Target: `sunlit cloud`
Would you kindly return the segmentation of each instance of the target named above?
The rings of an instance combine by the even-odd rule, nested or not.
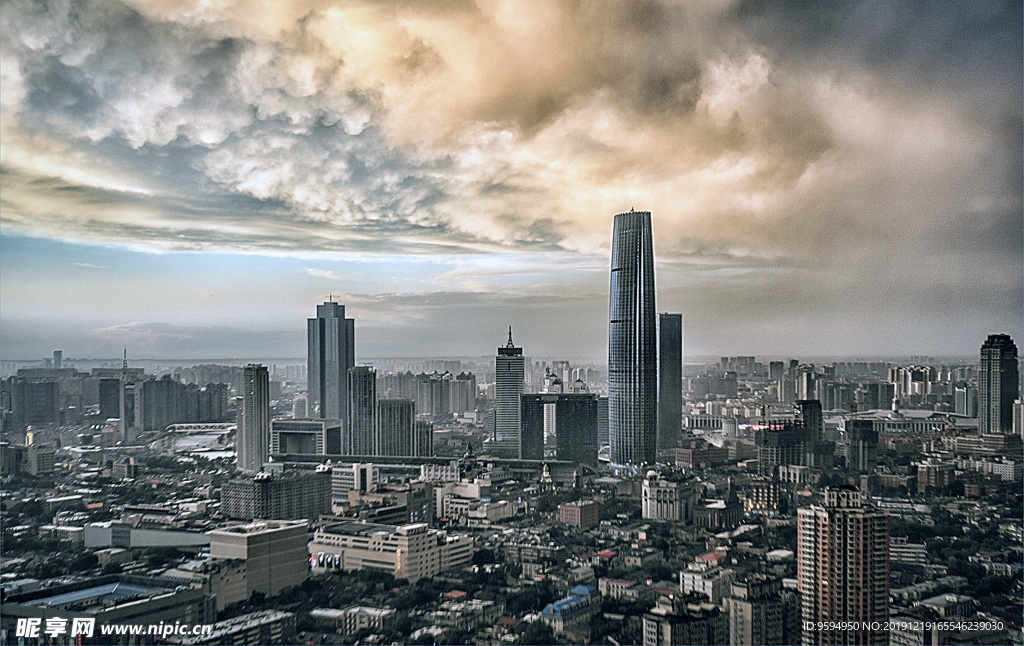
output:
[[[796,8],[752,1],[562,3],[385,1],[320,1],[11,0],[0,15],[0,169],[4,187],[0,220],[6,234],[164,254],[197,252],[302,259],[310,300],[333,287],[396,298],[428,289],[491,295],[508,291],[553,299],[570,290],[598,304],[605,297],[611,216],[630,207],[653,211],[661,303],[681,309],[697,302],[704,311],[688,311],[688,329],[704,335],[723,310],[743,318],[738,327],[752,332],[778,302],[817,321],[857,308],[882,321],[901,315],[939,338],[960,328],[936,316],[936,299],[978,309],[976,336],[1020,320],[1022,301],[1021,76],[1020,4],[886,7],[878,3]],[[339,262],[363,262],[378,267],[376,284],[351,290]],[[707,332],[707,350],[723,341]]]

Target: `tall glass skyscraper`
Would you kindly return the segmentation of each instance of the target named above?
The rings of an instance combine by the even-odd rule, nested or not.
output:
[[[653,463],[656,455],[658,381],[654,267],[651,213],[631,211],[614,217],[611,264],[608,376],[609,392],[609,435],[611,464],[636,470],[642,463]]]
[[[355,366],[348,371],[348,423],[343,432],[342,450],[346,455],[378,455],[375,445],[375,435],[378,423],[377,414],[376,371],[370,366]]]
[[[981,349],[980,366],[978,381],[978,409],[979,431],[983,434],[1013,433],[1013,403],[1019,397],[1020,389],[1017,348],[1010,336],[1002,334],[988,336]]]
[[[260,471],[269,458],[270,430],[269,393],[269,374],[266,366],[251,364],[243,368],[241,409],[236,432],[236,452],[238,468],[250,474]]]
[[[494,433],[495,449],[503,455],[522,458],[521,435],[521,418],[520,397],[523,393],[525,368],[522,347],[514,346],[510,326],[507,344],[498,348],[495,363],[496,376],[495,393],[495,426]]]
[[[345,306],[332,302],[326,302],[317,306],[317,317],[308,319],[307,331],[308,351],[307,413],[310,417],[338,419],[347,425],[348,417],[348,395],[347,388],[348,372],[355,364],[354,341],[354,320],[345,318]]]
[[[658,315],[659,356],[658,369],[659,373],[658,386],[658,414],[657,449],[677,448],[681,431],[682,415],[683,361],[683,314],[663,313]]]

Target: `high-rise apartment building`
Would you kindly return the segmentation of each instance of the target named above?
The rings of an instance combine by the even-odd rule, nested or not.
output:
[[[253,476],[232,479],[221,486],[221,512],[226,518],[245,519],[304,519],[315,520],[319,515],[331,512],[331,470],[321,464],[315,471],[287,471],[279,475],[264,472]]]
[[[1013,403],[1020,395],[1017,349],[1010,336],[1000,334],[989,336],[982,346],[978,379],[978,408],[979,430],[981,434],[996,433],[1012,433]]]
[[[308,374],[307,389],[308,413],[311,417],[339,419],[346,424],[348,419],[348,403],[347,382],[348,370],[355,366],[354,337],[354,319],[345,318],[345,306],[332,302],[327,302],[317,306],[317,317],[308,319],[307,328],[308,356],[307,368]]]
[[[253,473],[261,471],[269,456],[270,432],[269,392],[269,375],[266,366],[251,364],[244,367],[242,382],[242,404],[236,431],[236,451],[238,468],[246,472]]]
[[[343,437],[342,453],[348,455],[375,455],[374,439],[377,429],[376,371],[370,366],[358,366],[349,369],[347,390],[348,398],[348,422]]]
[[[615,215],[613,227],[610,286],[608,380],[609,396],[609,435],[611,464],[638,471],[639,465],[655,461],[657,434],[657,345],[655,307],[654,257],[650,211],[631,211]]]
[[[740,581],[732,583],[730,596],[724,600],[724,606],[728,612],[730,627],[730,643],[734,646],[757,644],[762,645],[782,645],[799,643],[801,639],[798,596],[791,591],[783,589],[780,579],[760,574],[752,574]]]
[[[513,457],[522,457],[520,442],[521,424],[520,397],[523,393],[525,368],[522,348],[514,345],[510,326],[507,344],[498,348],[495,360],[496,377],[495,388],[495,425],[494,432],[495,448],[503,454]]]
[[[803,626],[803,645],[855,644],[860,645],[887,644],[888,637],[883,624],[888,620],[889,526],[887,515],[874,507],[857,487],[845,485],[836,488],[826,488],[824,505],[813,505],[798,509],[797,576]],[[838,630],[830,627],[844,622],[848,629]]]
[[[657,444],[658,450],[676,448],[681,430],[683,371],[683,321],[682,314],[661,313],[658,317],[658,413]]]

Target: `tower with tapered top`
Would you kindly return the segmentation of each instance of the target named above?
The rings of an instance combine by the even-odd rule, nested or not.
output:
[[[521,417],[520,398],[524,389],[524,364],[523,349],[514,345],[510,326],[506,345],[498,347],[495,362],[496,377],[495,386],[495,415],[494,436],[495,448],[503,454],[522,458],[521,435]]]

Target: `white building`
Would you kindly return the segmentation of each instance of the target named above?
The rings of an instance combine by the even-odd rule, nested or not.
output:
[[[679,579],[680,588],[684,594],[693,593],[704,594],[712,604],[720,604],[725,597],[729,596],[736,573],[732,569],[722,568],[708,564],[702,564],[692,563],[687,570],[680,572]]]
[[[397,526],[349,521],[344,521],[318,529],[310,546],[311,562],[315,575],[334,569],[349,571],[367,569],[390,572],[397,578],[404,578],[413,582],[425,577],[431,577],[446,569],[471,564],[473,554],[473,537],[464,535],[450,535],[441,531],[430,529],[423,523]]]

